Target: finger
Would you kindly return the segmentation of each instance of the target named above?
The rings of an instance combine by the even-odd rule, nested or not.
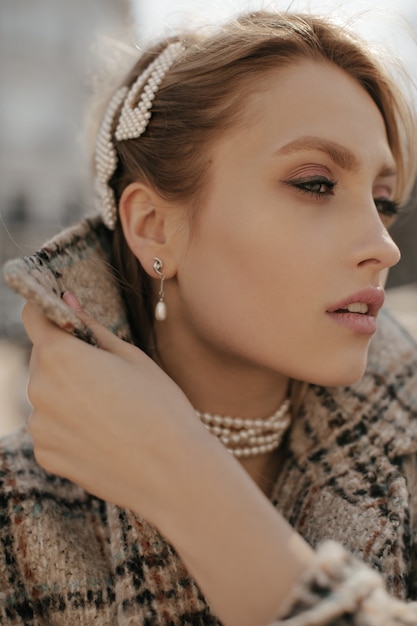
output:
[[[33,344],[40,343],[48,338],[52,338],[51,333],[59,333],[61,332],[55,324],[50,321],[40,309],[40,308],[31,302],[26,302],[23,308],[21,316],[24,326],[29,338]]]
[[[74,294],[68,291],[63,294],[62,299],[76,314],[79,319],[87,326],[91,329],[98,342],[98,346],[102,349],[113,353],[120,354],[124,352],[128,344],[120,339],[83,309],[81,304]]]
[[[38,366],[38,362],[35,348],[32,348],[28,364],[28,375],[26,385],[26,394],[28,394],[28,387],[32,377],[37,370]]]

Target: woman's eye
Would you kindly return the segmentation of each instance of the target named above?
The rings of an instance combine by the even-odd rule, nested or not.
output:
[[[316,178],[300,179],[293,179],[287,183],[304,193],[311,194],[318,197],[323,197],[333,195],[336,182],[324,177],[314,177]]]
[[[379,213],[384,216],[389,217],[396,217],[399,212],[399,205],[393,200],[384,197],[382,198],[374,198],[375,205]]]

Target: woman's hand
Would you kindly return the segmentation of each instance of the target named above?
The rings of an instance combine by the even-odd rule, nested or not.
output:
[[[76,312],[93,330],[99,342],[99,348],[90,346],[55,326],[32,304],[26,304],[22,316],[28,334],[33,344],[28,389],[28,396],[33,409],[29,424],[38,463],[48,471],[76,482],[95,495],[122,506],[133,508],[139,513],[153,520],[156,513],[153,508],[164,497],[168,482],[167,477],[178,471],[183,457],[179,453],[183,445],[185,452],[196,443],[193,438],[206,440],[208,435],[195,418],[194,411],[182,391],[153,361],[137,348],[121,340],[80,310]],[[69,296],[69,302],[74,306],[74,297]]]

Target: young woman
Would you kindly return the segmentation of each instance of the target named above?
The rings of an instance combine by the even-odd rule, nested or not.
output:
[[[28,392],[33,408],[29,431],[3,441],[1,460],[0,620],[2,624],[165,624],[288,625],[417,624],[416,547],[417,358],[415,344],[382,309],[386,270],[399,261],[399,252],[387,231],[412,186],[415,169],[413,116],[401,94],[362,43],[341,28],[311,16],[259,12],[242,17],[213,35],[173,38],[146,51],[108,105],[98,137],[96,153],[96,186],[100,213],[58,237],[32,258],[13,262],[5,269],[8,282],[30,301],[22,317],[34,347]]]

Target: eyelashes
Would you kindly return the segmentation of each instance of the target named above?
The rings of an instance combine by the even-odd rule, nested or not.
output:
[[[296,189],[300,193],[309,195],[311,197],[319,199],[325,199],[334,195],[337,185],[337,181],[331,179],[323,176],[317,176],[313,177],[308,177],[292,179],[284,182],[288,185]],[[400,211],[400,205],[395,201],[386,197],[374,198],[374,202],[377,210],[384,217],[393,219],[397,217]]]
[[[287,181],[285,181],[287,185],[292,186],[300,192],[317,198],[323,198],[334,195],[334,191],[338,182],[335,181],[323,176],[316,176],[314,177],[310,177],[298,178]]]
[[[398,203],[393,200],[384,197],[384,198],[374,198],[375,205],[379,213],[387,217],[395,218],[399,213],[400,209]]]

